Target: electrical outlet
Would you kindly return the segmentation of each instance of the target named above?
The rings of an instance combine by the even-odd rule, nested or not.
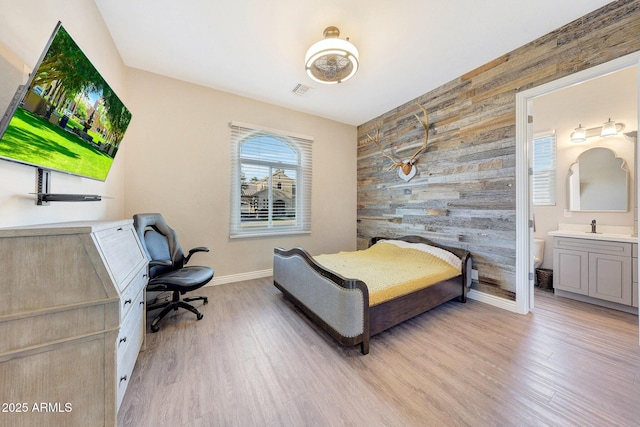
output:
[[[471,276],[472,280],[479,280],[478,271],[479,270],[473,269],[472,268]]]

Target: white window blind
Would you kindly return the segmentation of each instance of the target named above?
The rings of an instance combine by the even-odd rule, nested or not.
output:
[[[311,233],[311,223],[312,138],[243,124],[233,121],[230,125],[231,131],[232,174],[231,181],[231,211],[230,238],[299,233]]]
[[[533,168],[532,184],[533,204],[541,206],[551,206],[556,204],[556,138],[555,131],[552,131],[534,135],[533,142]]]

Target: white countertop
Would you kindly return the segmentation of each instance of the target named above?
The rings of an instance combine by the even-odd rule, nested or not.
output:
[[[590,233],[591,227],[590,225],[573,224],[559,224],[559,230],[548,232],[548,235],[552,236],[578,238],[595,240],[616,241],[621,242],[638,243],[638,236],[632,236],[633,231],[633,227],[598,225],[596,225],[596,233]]]

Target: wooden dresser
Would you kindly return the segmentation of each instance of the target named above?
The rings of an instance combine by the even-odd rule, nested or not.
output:
[[[116,426],[117,413],[138,355],[144,341],[145,325],[144,289],[147,282],[147,260],[130,220],[103,222],[78,222],[0,229],[0,405],[0,426],[64,425],[69,426]]]

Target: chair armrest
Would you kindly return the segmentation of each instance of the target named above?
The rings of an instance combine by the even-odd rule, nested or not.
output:
[[[192,255],[198,252],[208,252],[211,250],[207,247],[197,247],[193,248],[188,251],[188,255],[185,258],[184,264],[187,264]]]
[[[149,267],[158,266],[172,266],[172,261],[170,260],[153,260],[149,261]]]

